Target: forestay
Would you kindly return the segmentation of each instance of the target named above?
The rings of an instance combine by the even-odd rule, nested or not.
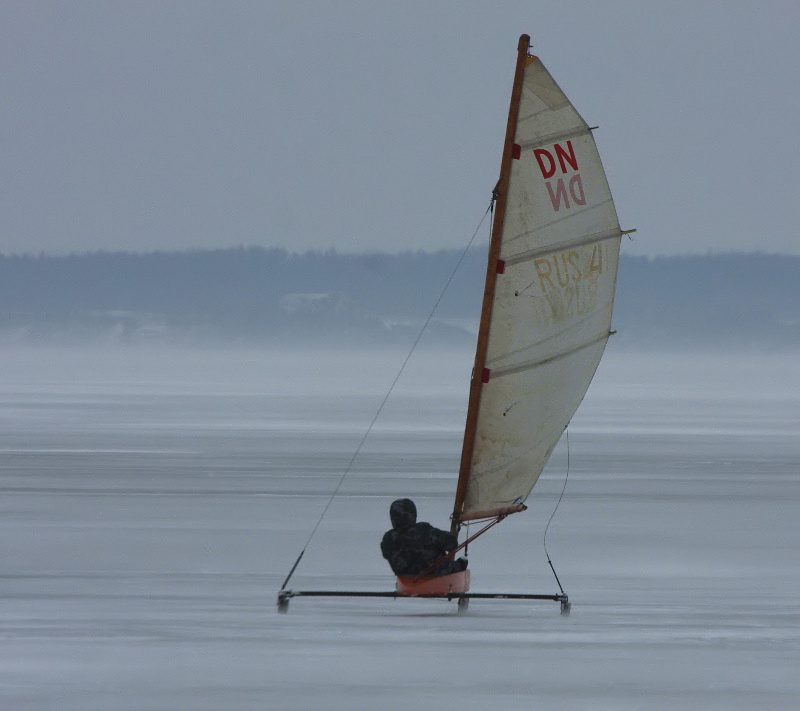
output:
[[[484,367],[473,374],[474,440],[465,435],[465,450],[454,518],[458,522],[521,510],[554,448],[584,396],[600,360],[609,335],[621,233],[610,191],[591,131],[537,57],[527,55],[526,36],[518,108],[515,112],[513,94],[511,117],[517,116],[515,127],[509,122],[510,167],[498,186],[505,203],[503,216],[499,207],[489,266],[491,272],[484,306],[485,354],[475,360]]]

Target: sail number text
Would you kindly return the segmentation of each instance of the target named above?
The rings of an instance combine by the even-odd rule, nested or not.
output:
[[[588,314],[595,308],[601,275],[607,270],[607,258],[603,242],[592,245],[565,250],[546,256],[537,257],[532,260],[535,273],[533,294],[541,317],[547,322],[562,321]]]
[[[604,270],[603,249],[597,244],[592,247],[591,255],[587,259],[574,249],[557,253],[548,257],[542,257],[534,259],[534,264],[540,288],[543,293],[556,288],[563,288],[602,273]]]

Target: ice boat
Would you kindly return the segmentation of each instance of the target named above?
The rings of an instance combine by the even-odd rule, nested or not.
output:
[[[450,530],[457,536],[469,522],[485,522],[483,528],[459,545],[463,547],[507,517],[526,510],[525,503],[555,447],[585,395],[610,336],[620,243],[623,234],[590,126],[584,120],[537,56],[531,53],[529,35],[520,36],[499,179],[493,192],[494,214],[485,281],[481,287],[484,295],[471,381],[459,473],[455,488]],[[473,598],[542,599],[560,601],[562,612],[569,612],[569,601],[556,575],[560,591],[553,594],[503,593],[470,593],[468,576],[397,580],[394,592],[286,590],[288,576],[278,595],[278,608],[285,612],[292,597],[307,595],[330,595],[376,597],[439,597],[458,600],[461,609]]]

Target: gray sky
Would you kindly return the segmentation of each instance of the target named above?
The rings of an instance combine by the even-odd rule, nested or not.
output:
[[[29,2],[0,0],[0,253],[63,253],[97,250],[147,251],[244,245],[281,246],[293,250],[392,251],[464,246],[480,219],[497,176],[518,35],[531,33],[535,49],[595,131],[623,226],[640,230],[625,252],[651,255],[756,250],[800,255],[796,167],[800,161],[798,68],[800,64],[800,5],[795,0],[650,2],[459,1],[267,2]]]

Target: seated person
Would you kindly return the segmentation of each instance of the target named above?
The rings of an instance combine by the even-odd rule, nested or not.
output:
[[[425,522],[416,522],[417,514],[415,503],[409,499],[397,499],[390,505],[390,517],[393,528],[386,532],[381,541],[381,549],[383,556],[389,563],[394,573],[401,576],[411,576],[423,573],[427,576],[441,576],[463,571],[467,566],[467,560],[463,558],[454,560],[445,558],[449,552],[457,548],[457,538],[450,533],[436,528]],[[442,561],[432,569],[428,570],[436,561]]]

